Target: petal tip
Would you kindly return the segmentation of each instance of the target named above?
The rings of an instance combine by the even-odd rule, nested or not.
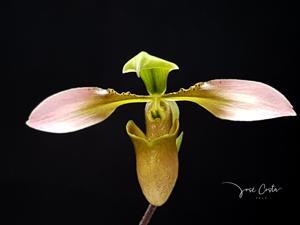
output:
[[[297,114],[292,108],[291,111],[289,115],[287,116],[297,116]]]
[[[29,119],[25,122],[25,126],[26,125],[31,128],[35,128],[33,127],[32,127]]]
[[[35,130],[49,133],[62,133],[73,132],[71,131],[65,131],[62,129],[54,129],[49,126],[47,126],[47,124],[43,126],[44,125],[38,122],[35,122],[29,119],[24,123],[27,125],[27,126]]]

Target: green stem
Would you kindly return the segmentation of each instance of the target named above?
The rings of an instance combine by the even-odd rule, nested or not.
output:
[[[157,207],[151,204],[150,203],[144,215],[139,224],[140,225],[147,225],[152,217]]]

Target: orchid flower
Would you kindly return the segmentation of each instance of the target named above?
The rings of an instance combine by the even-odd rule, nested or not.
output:
[[[135,72],[143,81],[149,95],[138,95],[127,92],[118,93],[112,89],[105,89],[94,87],[85,87],[69,89],[50,96],[40,103],[32,112],[27,122],[28,126],[38,130],[55,133],[63,133],[76,131],[101,122],[109,117],[119,106],[132,103],[145,103],[145,116],[146,132],[142,131],[133,121],[129,121],[126,126],[127,133],[131,139],[135,150],[137,175],[143,194],[152,206],[161,206],[166,202],[174,187],[178,174],[178,153],[184,133],[179,134],[179,110],[176,101],[188,101],[193,102],[203,107],[215,116],[221,119],[237,121],[253,121],[288,116],[295,116],[296,114],[288,100],[279,92],[273,88],[260,82],[234,79],[220,79],[197,83],[189,88],[166,94],[168,74],[173,70],[179,69],[176,64],[151,55],[145,52],[141,52],[126,63],[123,68],[123,73]]]

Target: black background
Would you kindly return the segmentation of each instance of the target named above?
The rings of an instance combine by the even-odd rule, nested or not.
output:
[[[297,7],[288,1],[280,3],[261,1],[155,1],[58,1],[12,1],[10,19],[6,22],[12,35],[8,45],[8,57],[13,88],[13,119],[8,131],[12,131],[13,139],[5,150],[5,176],[2,180],[1,204],[7,210],[0,212],[9,219],[4,224],[119,224],[138,224],[147,205],[138,184],[135,171],[135,158],[132,145],[125,131],[125,123],[131,119],[143,126],[143,104],[127,105],[120,108],[108,119],[100,124],[74,133],[57,135],[40,132],[26,127],[25,122],[30,112],[41,100],[59,91],[78,86],[96,86],[141,94],[146,94],[142,81],[133,74],[121,75],[121,68],[126,61],[142,50],[179,64],[180,70],[172,72],[169,77],[168,90],[173,92],[181,87],[188,87],[196,82],[219,78],[231,78],[255,80],[267,83],[282,92],[299,111],[298,65],[296,60],[298,36]],[[178,181],[170,198],[164,206],[158,209],[150,224],[290,224],[297,216],[297,206],[293,207],[297,194],[297,146],[298,118],[294,117],[254,122],[234,122],[219,120],[197,105],[190,103],[178,103],[181,110],[181,128],[185,133],[180,154],[180,169]],[[267,199],[259,200],[249,193],[239,200],[237,189],[228,185],[222,185],[223,180],[234,182],[243,187],[258,186],[263,183],[284,188],[280,192],[267,195]]]

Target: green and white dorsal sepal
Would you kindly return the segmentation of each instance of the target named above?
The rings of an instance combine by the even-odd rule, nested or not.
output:
[[[149,54],[146,52],[142,51],[134,57],[127,62],[124,66],[122,71],[123,73],[136,72],[137,76],[140,77],[143,81],[149,94],[152,95],[162,95],[166,92],[167,86],[167,81],[168,75],[172,70],[176,70],[180,68],[176,64],[160,58]]]

